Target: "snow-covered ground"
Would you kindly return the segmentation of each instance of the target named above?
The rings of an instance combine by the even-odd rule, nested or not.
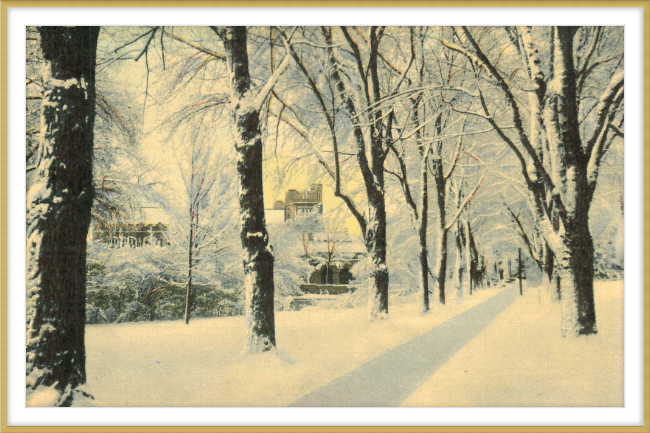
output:
[[[491,323],[473,340],[458,352],[406,401],[402,406],[521,406],[623,406],[623,281],[613,282],[596,282],[595,287],[595,301],[599,333],[594,336],[572,339],[562,338],[559,333],[560,314],[559,304],[550,302],[543,291],[539,297],[537,288],[530,289]]]
[[[418,296],[391,299],[390,320],[368,323],[366,309],[326,309],[309,308],[296,312],[276,312],[278,354],[247,355],[242,353],[244,338],[244,317],[229,317],[192,320],[188,327],[183,321],[116,324],[87,326],[86,334],[88,390],[95,396],[95,406],[284,406],[409,340],[498,293],[496,289],[475,292],[473,296],[465,296],[465,302],[457,304],[453,294],[445,307],[433,301],[431,314],[421,316]]]
[[[332,310],[309,308],[296,312],[280,312],[276,314],[278,354],[243,355],[244,317],[194,319],[188,327],[181,321],[96,325],[87,327],[87,359],[88,389],[94,394],[96,406],[284,406],[498,293],[496,289],[477,292],[457,306],[454,298],[444,307],[433,303],[432,314],[420,316],[418,298],[394,298],[389,321],[368,323],[366,308]],[[533,288],[527,291],[426,381],[403,405],[408,406],[621,406],[623,402],[623,282],[598,282],[595,289],[599,334],[587,338],[567,339],[559,336],[559,304],[550,302],[544,292]]]

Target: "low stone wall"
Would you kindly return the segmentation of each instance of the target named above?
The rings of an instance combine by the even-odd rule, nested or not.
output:
[[[295,297],[291,302],[290,306],[290,310],[295,311],[299,311],[307,307],[316,307],[322,309],[329,309],[336,308],[338,304],[340,298],[332,297],[331,296],[326,298],[320,297],[321,298],[305,297]]]
[[[325,284],[302,284],[300,287],[304,293],[312,294],[333,295],[337,295],[347,293],[353,293],[357,288],[347,285]]]

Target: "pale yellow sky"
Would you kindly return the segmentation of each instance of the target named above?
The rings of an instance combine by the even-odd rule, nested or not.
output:
[[[184,187],[177,160],[187,159],[187,149],[193,138],[191,131],[180,130],[168,141],[168,119],[172,113],[196,101],[205,90],[201,81],[192,82],[171,100],[163,99],[169,79],[169,72],[156,71],[151,59],[152,71],[149,76],[149,86],[145,104],[145,91],[147,83],[146,66],[144,62],[125,61],[117,62],[99,74],[98,90],[120,89],[122,98],[130,98],[128,109],[136,112],[145,119],[139,138],[138,153],[155,172],[151,174],[152,179],[163,184],[161,191],[172,203],[182,207],[185,201]],[[295,160],[294,155],[304,156],[305,143],[299,138],[289,135],[278,137],[281,142],[276,148],[274,135],[269,134],[265,150],[264,179],[265,207],[272,208],[275,200],[284,200],[286,189],[306,190],[314,183],[321,183],[323,187],[323,199],[327,231],[346,231],[357,236],[361,234],[358,224],[341,199],[335,197],[333,181],[313,156]],[[230,136],[226,115],[219,125],[205,125],[196,140],[204,140],[215,149],[217,164],[235,163],[235,151]],[[355,172],[346,172],[342,184],[345,191],[355,191],[358,186]],[[147,209],[145,218],[162,221],[170,219],[164,217],[164,212],[154,209]],[[210,93],[227,92],[223,85],[211,83]],[[267,128],[275,130],[276,124],[270,124]]]

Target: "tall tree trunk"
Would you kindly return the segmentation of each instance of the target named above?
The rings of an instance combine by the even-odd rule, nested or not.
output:
[[[425,146],[419,142],[421,151],[420,182],[420,208],[418,233],[420,253],[420,286],[423,297],[423,313],[430,311],[429,280],[428,249],[427,244],[428,216],[429,199],[428,184],[428,164],[431,151],[431,145]],[[417,134],[418,140],[421,134]],[[419,125],[419,119],[416,125]]]
[[[364,134],[364,129],[356,115],[364,111],[359,111],[339,72],[340,66],[333,49],[331,28],[320,27],[328,45],[329,61],[331,66],[330,73],[336,87],[338,97],[341,103],[352,117],[353,133],[357,147],[357,162],[362,175],[368,201],[369,214],[366,220],[347,199],[346,202],[358,221],[364,237],[365,244],[371,263],[370,277],[372,281],[372,287],[369,296],[369,320],[383,319],[388,317],[388,295],[389,275],[386,263],[386,212],[385,203],[384,164],[386,156],[384,144],[393,143],[390,134],[393,114],[389,112],[388,119],[385,126],[381,109],[377,110],[368,115],[370,126],[369,134],[371,142],[367,144]],[[381,100],[377,67],[378,46],[380,37],[377,36],[375,27],[371,27],[370,38],[372,47],[368,62],[367,75],[360,73],[359,79],[371,84],[365,90],[365,103],[370,104],[370,94],[376,102]],[[351,38],[345,27],[340,28],[353,49],[359,49]],[[361,56],[355,56],[358,68],[363,68]],[[338,151],[335,145],[336,169],[339,173]],[[339,189],[339,180],[336,176],[337,196],[344,198]]]
[[[557,273],[557,268],[555,265],[555,257],[553,252],[548,244],[544,248],[545,253],[544,262],[544,270],[546,275],[548,279],[549,293],[553,301],[560,301],[561,297],[561,287],[559,277]]]
[[[467,291],[469,295],[472,295],[472,281],[474,277],[473,266],[473,260],[472,253],[471,240],[470,225],[468,220],[464,221],[465,235],[465,244],[466,274],[466,279],[465,284],[467,287]]]
[[[374,281],[374,293],[370,297],[369,303],[371,320],[388,318],[388,298],[389,274],[386,262],[387,231],[384,172],[387,144],[392,142],[392,124],[393,112],[387,114],[387,121],[383,117],[381,109],[376,109],[368,116],[371,122],[370,135],[371,142],[370,155],[370,164],[371,176],[364,176],[364,180],[368,201],[370,217],[366,232],[366,245],[369,250],[372,261],[372,273]],[[368,102],[377,102],[382,99],[379,80],[377,51],[381,37],[376,35],[377,27],[370,27],[371,51],[369,57],[367,71],[367,78],[370,82],[369,91],[372,96]]]
[[[448,250],[447,246],[448,240],[448,230],[443,227],[439,227],[438,236],[439,243],[438,247],[436,269],[436,275],[438,290],[438,297],[440,304],[445,304],[446,300],[445,291],[446,276],[448,259]]]
[[[426,110],[426,105],[420,106],[420,102],[419,98],[412,98],[411,102],[413,109],[412,119],[416,130],[416,140],[421,159],[420,172],[420,211],[418,223],[420,227],[417,227],[420,246],[420,287],[422,294],[422,303],[423,314],[430,311],[429,272],[427,238],[429,205],[429,181],[428,176],[429,164],[429,160],[432,149],[430,144],[425,145],[422,140],[422,136],[426,134],[426,126],[421,126],[421,117]],[[424,84],[425,60],[423,56],[424,49],[421,49],[422,55],[419,71],[419,85],[421,88]],[[415,56],[414,32],[412,27],[411,34],[411,40],[414,60]],[[422,48],[422,28],[420,28],[420,40]],[[436,124],[438,131],[439,126]]]
[[[259,107],[255,106],[254,98],[250,91],[251,83],[247,50],[247,35],[245,27],[226,27],[222,34],[230,73],[231,102],[233,121],[233,132],[237,154],[237,168],[240,188],[239,199],[241,218],[241,237],[245,278],[244,285],[246,297],[245,311],[247,330],[247,350],[251,353],[273,350],[276,345],[274,311],[274,287],[273,272],[274,258],[265,222],[263,191],[263,144],[260,125]]]
[[[456,254],[454,264],[454,273],[453,277],[454,281],[454,286],[456,287],[457,297],[457,303],[463,300],[466,287],[465,286],[465,282],[467,278],[467,271],[465,262],[466,252],[464,249],[465,245],[465,235],[462,222],[459,219],[456,223],[455,238]]]
[[[471,225],[468,220],[467,226],[467,230],[469,239],[469,249],[471,256],[469,272],[470,272],[470,277],[472,281],[471,292],[475,291],[477,287],[480,287],[482,279],[480,266],[479,265],[479,254],[477,249],[476,242],[475,238],[472,232]]]
[[[429,159],[431,152],[431,144],[425,145],[422,141],[422,136],[424,133],[424,127],[421,128],[420,115],[424,108],[419,108],[419,100],[416,98],[412,100],[413,112],[412,117],[414,125],[416,129],[416,139],[420,154],[421,159],[420,172],[420,195],[419,206],[420,210],[419,219],[416,218],[420,252],[420,288],[423,296],[422,301],[423,314],[430,311],[429,280],[428,250],[427,243],[428,217],[429,202],[428,167]],[[423,86],[424,60],[420,69],[420,86]]]
[[[189,324],[190,319],[191,315],[192,303],[193,278],[192,273],[193,264],[194,242],[195,233],[194,224],[194,217],[193,212],[191,212],[190,219],[191,222],[190,225],[189,248],[188,253],[188,283],[186,295],[185,318],[185,323]]]
[[[465,270],[463,260],[463,251],[461,245],[458,241],[459,240],[457,237],[456,250],[456,254],[454,266],[454,275],[453,277],[456,288],[457,296],[457,303],[462,302],[464,295]]]
[[[436,186],[436,202],[438,206],[439,221],[438,234],[439,245],[437,259],[437,267],[436,272],[439,300],[440,304],[445,304],[445,289],[448,254],[447,250],[448,230],[446,226],[446,183],[443,170],[442,161],[442,143],[437,143],[435,155],[433,159],[433,169],[434,179]]]
[[[564,233],[561,233],[562,246],[555,246],[556,265],[562,285],[562,302],[563,308],[562,335],[593,334],[597,332],[593,294],[593,243],[588,224],[588,216],[592,195],[587,176],[587,161],[583,152],[579,130],[578,111],[575,86],[576,78],[573,54],[573,39],[577,28],[567,27],[555,27],[554,64],[554,77],[549,88],[548,101],[545,110],[545,120],[552,162],[554,169],[553,176],[559,184],[558,189],[565,208],[561,216]]]
[[[428,164],[429,146],[422,157],[421,176],[421,190],[419,227],[418,232],[420,247],[420,284],[423,297],[423,312],[427,313],[430,309],[429,290],[429,273],[428,256],[427,239],[428,217]]]
[[[560,258],[559,263],[558,276],[562,286],[561,298],[562,306],[562,331],[563,335],[597,334],[593,287],[593,277],[594,273],[593,262],[593,241],[585,218],[583,222],[576,227],[565,235],[567,246]]]
[[[544,264],[543,269],[546,276],[548,280],[549,285],[551,285],[553,280],[554,260],[554,256],[547,244],[544,249]]]
[[[370,194],[369,206],[371,214],[367,228],[365,240],[367,249],[371,260],[371,276],[373,283],[372,292],[369,298],[369,314],[371,320],[383,319],[387,318],[388,312],[388,297],[389,275],[386,263],[386,218],[385,199],[383,193],[383,167],[382,170],[382,179],[381,192]]]
[[[58,393],[56,401],[41,402],[49,405],[70,406],[78,392],[87,395],[80,387],[86,382],[84,337],[86,293],[86,247],[94,192],[92,170],[96,49],[100,27],[40,27],[41,43],[45,63],[43,67],[44,93],[41,120],[43,133],[37,167],[37,175],[28,194],[27,241],[28,260],[27,269],[27,315],[26,382],[28,402],[43,387],[53,387]]]

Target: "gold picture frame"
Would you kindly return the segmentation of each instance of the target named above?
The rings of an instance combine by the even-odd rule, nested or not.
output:
[[[650,1],[612,1],[548,0],[486,1],[464,0],[452,1],[386,0],[368,1],[360,0],[340,1],[319,0],[219,1],[148,1],[144,0],[124,1],[99,0],[95,1],[21,0],[1,1],[1,20],[0,24],[2,44],[1,69],[2,80],[1,87],[2,99],[0,171],[1,198],[0,219],[1,259],[0,263],[1,307],[1,382],[0,432],[144,432],[341,432],[464,432],[527,432],[544,431],[569,432],[650,432],[650,336],[647,331],[650,327],[650,217],[650,124],[650,20]],[[220,426],[178,426],[174,427],[134,426],[125,427],[109,426],[86,427],[80,426],[7,426],[7,327],[12,325],[7,323],[7,295],[8,291],[7,270],[7,232],[8,186],[13,180],[7,178],[7,112],[8,108],[7,93],[7,31],[8,9],[16,7],[118,7],[122,8],[143,7],[245,7],[249,8],[266,7],[405,7],[461,7],[465,8],[484,7],[541,7],[545,8],[594,7],[643,8],[643,108],[643,179],[644,183],[643,202],[643,254],[643,402],[643,426],[574,426],[556,427],[534,426],[452,426],[364,426]]]

